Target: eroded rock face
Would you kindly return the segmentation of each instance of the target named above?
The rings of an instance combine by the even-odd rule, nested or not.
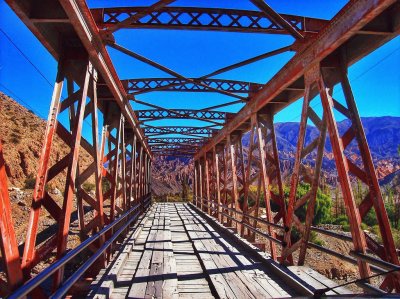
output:
[[[45,121],[34,114],[4,94],[0,92],[0,137],[3,143],[6,171],[11,186],[23,188],[27,179],[36,175],[38,166],[38,162],[41,152],[45,125]],[[376,169],[378,177],[385,184],[400,186],[400,157],[397,152],[400,141],[400,117],[377,117],[362,119]],[[182,193],[182,181],[186,181],[191,189],[193,178],[193,164],[191,160],[171,157],[159,157],[154,160],[152,168],[153,182],[152,189],[154,194],[158,196]],[[284,176],[290,174],[293,168],[299,123],[277,123],[276,128],[277,139],[281,162],[281,169]],[[328,142],[325,149],[322,174],[327,184],[336,185],[337,177],[334,159],[329,142]],[[68,148],[62,140],[56,137],[54,143],[50,164],[54,164],[68,153]],[[350,158],[356,163],[361,163],[360,158],[354,145],[350,143],[349,152]],[[89,155],[82,150],[80,166],[83,170],[91,162]],[[62,175],[53,181],[51,189],[64,190]],[[315,127],[308,127],[306,137],[306,144],[316,136]],[[245,134],[243,140],[245,159],[249,144],[249,134]],[[339,131],[343,131],[349,125],[345,121],[338,123]],[[316,158],[310,155],[310,159]]]
[[[38,168],[38,164],[43,142],[45,127],[45,121],[6,95],[0,92],[0,136],[3,147],[3,153],[6,165],[5,166],[6,171],[9,181],[9,185],[21,188],[27,187],[27,179],[29,182],[29,188],[33,187]],[[57,135],[54,139],[50,160],[50,165],[52,165],[57,161],[64,157],[69,152],[69,148]],[[52,188],[56,188],[60,190],[64,189],[65,174],[61,174],[51,182]],[[82,153],[80,163],[82,169],[91,163],[89,155],[82,149]]]
[[[182,191],[182,182],[185,181],[189,186],[190,189],[192,184],[193,168],[193,164],[191,160],[187,159],[168,157],[156,157],[152,165],[152,191],[156,196],[171,195],[180,194]]]

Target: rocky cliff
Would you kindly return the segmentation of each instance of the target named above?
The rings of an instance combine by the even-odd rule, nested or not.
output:
[[[28,179],[35,176],[38,168],[38,161],[41,151],[45,126],[45,121],[4,94],[0,93],[0,137],[3,143],[6,170],[11,186],[24,187]],[[379,179],[386,185],[399,185],[400,167],[400,157],[398,151],[400,144],[400,117],[370,117],[362,119]],[[176,194],[182,192],[182,185],[184,181],[190,185],[192,181],[193,165],[189,159],[169,157],[159,157],[154,160],[152,171],[153,177],[153,193],[159,196]],[[289,122],[291,123],[276,123],[276,129],[278,146],[284,172],[289,173],[293,164],[299,127],[299,123]],[[335,164],[329,141],[325,147],[323,167],[324,175],[328,182],[336,182]],[[51,162],[53,164],[67,153],[67,147],[61,139],[55,138]],[[319,133],[315,127],[307,126],[306,143],[311,141]],[[82,150],[81,167],[87,166],[90,161],[89,155]],[[343,133],[349,125],[348,121],[343,121],[338,123],[339,132]],[[62,175],[51,183],[56,187],[62,188]],[[349,145],[348,151],[349,155],[357,153],[354,143]],[[243,141],[246,152],[249,142],[249,134],[245,134]]]

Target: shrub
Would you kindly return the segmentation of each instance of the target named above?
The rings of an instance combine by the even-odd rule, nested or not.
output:
[[[316,244],[323,247],[324,243],[321,239],[320,240],[316,232],[312,231],[311,230],[310,237],[309,241]]]
[[[94,190],[95,188],[95,184],[88,182],[86,182],[82,184],[82,189],[88,193]]]
[[[13,132],[10,135],[10,141],[14,144],[19,144],[21,139],[20,135],[17,134]]]
[[[332,218],[331,211],[332,201],[331,197],[327,194],[323,193],[321,189],[318,188],[316,201],[314,214],[313,225],[316,225],[322,223],[332,223]],[[300,198],[306,194],[311,188],[309,184],[304,183],[300,183],[297,190],[296,198]],[[296,210],[296,214],[302,222],[305,218],[307,209],[307,204],[303,205],[303,206]],[[290,186],[284,186],[284,196],[287,204],[289,198]],[[271,200],[271,210],[278,213],[279,207],[275,202]],[[260,196],[260,207],[265,208],[264,193],[263,195],[263,191]],[[278,193],[277,189],[275,186],[272,190],[274,193]],[[249,196],[249,206],[255,205],[253,204]],[[255,191],[256,186],[252,186]],[[240,200],[243,202],[243,199]]]
[[[350,230],[350,225],[348,223],[344,223],[343,225],[342,223],[342,229],[347,232],[351,231]]]
[[[400,230],[392,228],[392,232],[394,240],[395,246],[397,248],[399,248],[400,246]]]
[[[348,217],[345,215],[340,215],[340,216],[335,219],[334,219],[332,223],[338,225],[348,224]]]
[[[363,223],[361,223],[361,226],[362,230],[369,230],[369,226],[367,224]]]
[[[314,214],[313,225],[316,225],[322,223],[331,223],[332,221],[331,211],[332,201],[330,197],[322,192],[320,188],[318,188],[316,201]],[[297,190],[296,198],[300,198],[306,194],[311,188],[309,184],[300,183]],[[296,210],[296,214],[301,221],[305,221],[308,202],[304,205]],[[289,196],[290,188],[285,186],[285,197],[288,198]]]
[[[111,188],[110,182],[105,178],[103,176],[102,181],[102,190],[103,194],[110,190]]]
[[[380,238],[380,233],[379,226],[377,225],[373,225],[375,226],[371,227],[371,231]]]
[[[24,184],[24,188],[27,189],[33,189],[35,187],[36,181],[36,177],[35,177],[31,174],[25,179]]]
[[[371,227],[377,224],[379,224],[378,223],[374,209],[372,208],[365,216],[363,220],[363,222],[367,225]]]

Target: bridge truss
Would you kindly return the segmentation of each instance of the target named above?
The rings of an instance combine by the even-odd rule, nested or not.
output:
[[[1,294],[14,296],[28,294],[39,297],[48,297],[47,291],[40,284],[51,276],[56,298],[77,290],[76,282],[84,276],[93,277],[109,260],[118,237],[149,205],[151,193],[151,164],[153,156],[193,157],[194,166],[193,201],[196,206],[229,227],[235,227],[240,235],[254,243],[258,234],[268,239],[270,253],[273,259],[283,264],[305,264],[307,248],[314,248],[357,265],[365,292],[400,292],[400,273],[389,273],[379,286],[373,286],[368,277],[373,273],[399,269],[399,260],[373,162],[347,74],[347,68],[399,34],[400,26],[400,4],[394,0],[365,1],[359,0],[350,1],[331,21],[278,13],[262,0],[251,0],[256,10],[240,10],[217,8],[173,7],[173,0],[159,1],[145,7],[89,8],[85,1],[71,0],[44,1],[41,6],[34,0],[5,0],[59,63],[30,211],[28,230],[22,248],[18,247],[13,224],[5,165],[0,144],[0,234],[2,263],[6,279],[2,280]],[[267,34],[284,34],[293,38],[291,44],[227,66],[199,77],[187,77],[116,43],[115,31],[124,30],[154,29],[197,30]],[[331,142],[351,233],[351,238],[316,228],[312,224],[320,178],[324,146],[328,137]],[[300,98],[304,98],[295,161],[290,180],[290,193],[287,199],[284,194],[283,180],[274,124],[274,115]],[[221,74],[288,51],[295,54],[274,77],[266,83],[220,79]],[[151,92],[215,93],[230,99],[201,109],[167,108],[142,99]],[[158,78],[119,78],[108,52],[111,48],[166,73],[170,77]],[[310,234],[314,231],[352,242],[353,250],[345,256],[310,241]],[[376,213],[382,240],[382,246],[361,229],[361,221],[371,209]],[[65,267],[78,253],[91,256],[78,273],[70,275]],[[63,177],[65,187],[60,205],[47,188],[55,177]],[[57,135],[71,151],[65,156],[52,163],[53,143]],[[364,200],[357,205],[351,186],[353,178],[360,180],[368,191]],[[76,220],[81,246],[70,252],[68,240],[71,224]],[[57,261],[38,279],[30,280],[35,267],[51,257]],[[351,123],[346,132],[339,135],[335,112],[341,113]],[[305,144],[306,125],[312,122],[320,133],[312,142]],[[158,122],[165,119],[198,121],[201,125],[166,125]],[[360,162],[355,162],[345,151],[350,143],[358,145]],[[44,233],[39,224],[47,214],[52,220],[54,229]],[[311,185],[308,194],[297,198],[298,185],[304,181]],[[341,103],[333,97],[333,91],[341,86],[345,102]],[[310,106],[311,101],[320,101],[324,112],[320,115]],[[305,221],[300,220],[295,211],[307,204]],[[90,123],[90,141],[82,134],[86,118]],[[94,178],[95,186],[93,193],[83,187],[90,178]],[[64,126],[58,120],[63,111],[68,112],[69,122]],[[249,151],[243,150],[243,136],[249,135]],[[303,162],[309,154],[316,158],[313,166]],[[259,206],[266,206],[266,219],[259,217]],[[83,156],[89,157],[90,163],[82,170]],[[242,104],[240,111],[233,112],[227,108]],[[131,104],[147,106],[133,111]],[[267,233],[259,229],[259,224],[267,225]],[[298,239],[292,238],[294,229],[299,234]]]

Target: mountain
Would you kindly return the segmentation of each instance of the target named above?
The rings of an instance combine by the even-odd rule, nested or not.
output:
[[[398,186],[400,171],[400,157],[398,153],[398,149],[400,145],[400,117],[393,117],[386,116],[382,117],[367,117],[361,119],[363,124],[367,140],[369,144],[371,152],[378,176],[381,180],[383,185]],[[163,159],[157,160],[153,164],[153,182],[157,184],[156,190],[154,190],[156,194],[171,194],[181,192],[181,184],[178,180],[178,174],[174,175],[169,174],[170,168],[184,170],[191,175],[192,164],[187,160],[174,159],[170,156],[167,161]],[[293,167],[299,129],[299,123],[293,122],[275,124],[278,148],[280,155],[281,165],[284,175],[288,175]],[[337,178],[336,168],[329,137],[327,137],[327,141],[325,147],[323,163],[323,174],[327,183],[336,184]],[[316,138],[319,132],[314,126],[307,126],[305,141],[307,144]],[[358,150],[354,141],[346,149],[347,154],[357,157],[359,163]],[[341,135],[349,128],[350,123],[347,119],[338,123],[338,130]],[[246,133],[242,139],[245,155],[250,143],[250,134]],[[315,159],[315,155],[311,154],[308,158],[310,162]]]
[[[152,165],[152,192],[157,196],[170,195],[174,195],[182,192],[182,185],[185,181],[188,185],[192,185],[193,164],[190,159],[185,158],[163,157],[156,157]]]
[[[22,106],[11,98],[0,92],[0,137],[2,141],[6,172],[9,180],[9,185],[19,188],[23,188],[27,185],[33,186],[38,169],[38,164],[41,153],[46,122],[31,111]],[[67,154],[69,153],[68,147],[57,135],[53,141],[52,151],[50,157],[50,165],[53,165]],[[47,187],[52,190],[56,188],[59,190],[64,190],[65,176],[65,171],[55,177]],[[92,159],[88,153],[83,148],[80,154],[80,171],[82,171],[91,163]],[[94,181],[92,177],[88,181],[90,182]]]
[[[6,170],[11,186],[24,187],[27,179],[34,177],[37,172],[38,162],[41,150],[45,125],[45,121],[6,95],[0,92],[0,138],[2,139],[6,164]],[[383,185],[398,186],[400,181],[400,157],[397,150],[400,145],[400,117],[386,117],[372,117],[362,118],[365,131],[379,179],[381,179]],[[167,194],[176,194],[182,192],[182,182],[186,181],[190,186],[192,182],[193,166],[190,159],[168,157],[158,157],[153,161],[152,176],[153,193],[159,196]],[[276,123],[276,129],[278,148],[284,173],[288,174],[293,166],[299,128],[299,123],[289,122],[287,123]],[[326,142],[323,164],[323,171],[328,183],[336,183],[336,170],[330,143]],[[60,159],[67,153],[67,148],[62,140],[56,136],[54,143],[51,164]],[[306,144],[318,136],[318,130],[312,126],[308,126],[306,133]],[[82,151],[80,166],[82,170],[92,161],[86,152]],[[60,175],[53,182],[54,187],[62,190],[64,178]],[[346,120],[338,123],[340,133],[345,132],[350,123]],[[249,144],[250,133],[246,133],[243,138],[243,144],[246,153]],[[347,150],[349,154],[356,153],[355,145],[351,143]]]
[[[386,116],[382,117],[371,117],[361,118],[374,163],[376,167],[379,180],[390,174],[400,169],[400,157],[398,151],[400,144],[400,117],[393,117]],[[289,160],[293,160],[297,144],[297,139],[299,128],[299,123],[276,123],[276,129],[278,149],[283,157],[288,157]],[[335,163],[333,157],[331,144],[328,137],[326,143],[323,164],[323,168],[326,173],[336,176],[335,169]],[[357,145],[354,140],[346,149],[346,153],[350,156],[357,157],[356,162],[361,162]],[[312,126],[307,126],[305,141],[306,145],[318,136],[318,130]],[[338,129],[340,134],[346,132],[350,125],[350,120],[345,120],[338,123]],[[315,158],[311,155],[311,159]]]
[[[385,116],[383,117],[369,117],[361,118],[372,155],[374,159],[381,159],[398,157],[397,149],[400,144],[400,117],[393,117]],[[299,128],[299,123],[290,122],[288,123],[277,123],[276,128],[278,148],[281,151],[295,151],[297,143],[297,139]],[[318,130],[312,126],[307,126],[306,137],[306,144],[318,136]],[[350,127],[350,120],[345,120],[338,123],[338,129],[340,134],[342,134]],[[328,141],[325,148],[326,151],[331,152],[332,150],[330,143]],[[356,152],[354,142],[349,147],[349,152]]]

